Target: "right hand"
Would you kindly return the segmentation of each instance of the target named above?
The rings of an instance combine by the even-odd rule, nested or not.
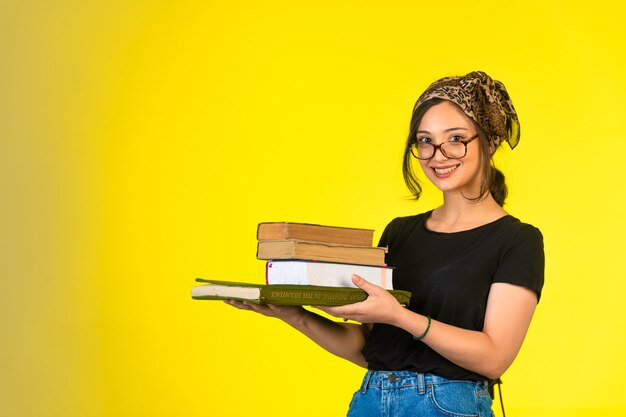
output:
[[[263,304],[263,305],[236,300],[225,300],[224,302],[229,305],[239,309],[253,311],[268,317],[272,317],[280,319],[288,323],[306,314],[307,310],[300,306],[283,306],[268,304]]]

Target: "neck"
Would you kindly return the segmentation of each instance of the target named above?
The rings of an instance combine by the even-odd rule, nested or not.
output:
[[[507,214],[497,203],[489,193],[484,199],[475,201],[469,200],[459,193],[449,194],[444,192],[444,204],[433,211],[431,218],[431,225],[434,229],[444,231],[456,231],[463,230],[489,223]]]

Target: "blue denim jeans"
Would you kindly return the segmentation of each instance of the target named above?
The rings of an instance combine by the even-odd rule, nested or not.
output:
[[[364,378],[360,389],[353,396],[348,413],[348,417],[412,417],[416,416],[423,417],[493,417],[491,406],[492,402],[488,390],[488,383],[484,381],[478,382],[450,380],[433,375],[406,371],[368,371]]]

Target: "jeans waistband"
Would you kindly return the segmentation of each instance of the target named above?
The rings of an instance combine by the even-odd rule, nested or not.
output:
[[[363,380],[361,387],[361,392],[366,392],[369,387],[376,387],[380,389],[393,389],[407,387],[416,387],[420,394],[425,394],[427,385],[433,385],[451,382],[451,380],[435,375],[427,373],[421,373],[410,371],[374,371],[368,370]],[[487,381],[461,381],[463,382],[474,383],[478,385],[483,389],[487,389],[488,385]]]

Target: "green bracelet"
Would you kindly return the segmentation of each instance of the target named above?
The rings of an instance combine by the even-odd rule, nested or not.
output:
[[[426,330],[419,336],[413,336],[413,339],[416,340],[420,340],[424,338],[428,333],[430,329],[431,325],[431,320],[430,316],[426,316],[428,322]]]

